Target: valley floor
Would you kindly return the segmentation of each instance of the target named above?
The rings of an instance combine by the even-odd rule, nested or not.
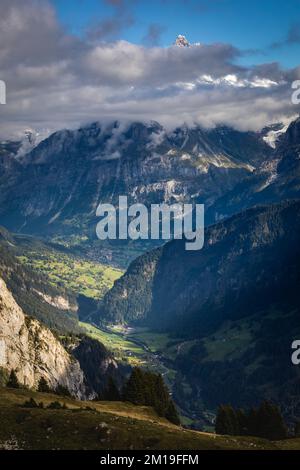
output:
[[[284,441],[275,442],[249,437],[219,436],[213,434],[187,430],[173,425],[158,417],[150,407],[138,407],[128,403],[114,402],[80,402],[50,394],[44,394],[32,391],[1,388],[0,393],[0,449],[28,449],[41,450],[45,449],[116,450],[134,449],[151,450],[161,449],[184,450],[244,450],[259,450],[300,449],[300,439],[292,439]],[[25,401],[33,397],[37,403],[43,402],[44,408],[27,408],[23,406]],[[65,409],[50,409],[46,408],[54,400],[66,405]]]

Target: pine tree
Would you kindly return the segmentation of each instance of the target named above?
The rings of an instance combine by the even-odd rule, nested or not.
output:
[[[257,436],[259,431],[258,416],[258,411],[255,407],[251,408],[247,415],[247,435],[256,436]]]
[[[143,372],[140,368],[136,367],[132,371],[131,375],[129,379],[124,388],[123,395],[124,400],[132,403],[138,405],[144,405],[145,403],[146,386],[145,381],[145,377]]]
[[[247,435],[248,431],[248,418],[244,410],[242,409],[238,409],[236,413],[236,415],[238,423],[238,435]]]
[[[222,406],[219,406],[216,418],[215,427],[215,432],[220,435],[227,434],[228,429],[227,424],[227,418],[226,409],[224,405],[220,405]]]
[[[179,417],[176,409],[161,375],[153,373],[148,371],[144,371],[137,367],[132,370],[131,375],[126,384],[123,390],[123,399],[137,405],[141,405],[152,406],[159,416],[165,417],[175,424],[180,424]]]
[[[228,417],[230,425],[230,434],[233,435],[239,435],[240,433],[239,421],[238,418],[237,413],[233,408],[233,407],[229,405],[228,408]]]
[[[44,377],[41,377],[38,384],[38,391],[42,393],[50,393],[51,391],[50,387],[49,387],[48,383]]]
[[[118,389],[112,377],[110,376],[109,378],[107,387],[104,393],[104,400],[111,401],[120,401],[121,399],[121,397]]]
[[[167,388],[164,383],[162,376],[159,374],[155,376],[154,376],[153,399],[152,404],[150,401],[149,405],[155,406],[154,407],[159,416],[166,416],[167,411],[170,403],[170,397],[169,392]]]
[[[57,396],[58,395],[66,397],[71,397],[71,394],[67,387],[62,386],[64,385],[58,384],[54,392]]]
[[[20,388],[20,384],[16,374],[15,370],[12,369],[10,373],[10,375],[7,383],[7,387],[11,388],[15,388],[16,389]]]
[[[39,406],[37,402],[31,397],[27,402],[26,400],[22,406],[25,408],[39,408]]]
[[[180,419],[177,410],[173,401],[173,400],[170,399],[169,402],[168,408],[167,408],[165,416],[170,422],[176,425],[180,425]]]
[[[231,406],[220,406],[216,420],[216,434],[243,435],[248,435],[260,437],[271,440],[281,440],[287,438],[287,428],[279,409],[276,405],[265,400],[258,409],[252,408],[250,410],[247,414],[242,410],[235,411]]]
[[[287,429],[282,416],[279,409],[277,405],[267,401],[264,401],[259,408],[257,412],[257,416],[258,436],[261,437],[272,440],[279,440],[287,438]]]
[[[216,419],[215,430],[217,434],[238,435],[239,433],[239,424],[237,414],[233,408],[229,405],[221,405],[218,410]]]

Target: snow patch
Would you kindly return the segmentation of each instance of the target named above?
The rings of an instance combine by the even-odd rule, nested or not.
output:
[[[277,145],[278,139],[279,139],[281,135],[285,134],[288,128],[290,123],[286,123],[288,124],[282,124],[282,127],[279,129],[273,130],[273,129],[268,132],[263,138],[263,139],[271,148],[275,149]]]

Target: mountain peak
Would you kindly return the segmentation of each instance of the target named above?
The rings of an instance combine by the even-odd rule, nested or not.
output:
[[[175,41],[175,45],[179,47],[189,47],[190,45],[189,41],[188,41],[184,35],[178,35]]]

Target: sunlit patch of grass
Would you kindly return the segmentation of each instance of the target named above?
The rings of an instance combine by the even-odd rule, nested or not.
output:
[[[89,336],[97,340],[103,344],[106,348],[113,352],[116,358],[125,362],[131,365],[143,365],[146,359],[144,349],[128,339],[124,338],[120,335],[113,333],[104,331],[89,324],[80,321],[79,326],[84,329],[85,333]]]
[[[71,255],[55,251],[56,250],[32,250],[23,255],[17,256],[20,262],[44,274],[49,280],[52,285],[63,287],[71,291],[76,294],[82,294],[88,297],[96,299],[101,299],[106,292],[112,287],[114,283],[124,272],[113,267],[91,261],[78,258]]]

